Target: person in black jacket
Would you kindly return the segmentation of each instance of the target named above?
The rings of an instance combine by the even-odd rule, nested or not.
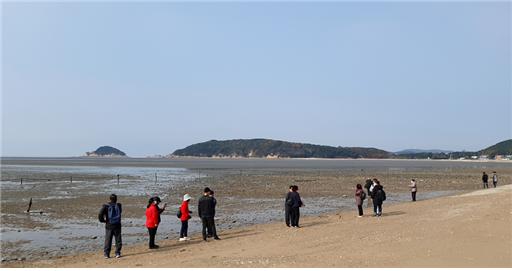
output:
[[[110,201],[108,204],[104,204],[100,210],[98,218],[100,222],[105,223],[105,229],[104,256],[106,258],[110,258],[110,255],[113,237],[115,237],[115,244],[116,248],[115,252],[116,258],[120,258],[121,256],[122,241],[121,236],[121,219],[122,207],[120,203],[117,203],[117,196],[114,194],[110,194]]]
[[[218,236],[216,236],[216,232],[213,232],[213,220],[215,209],[215,204],[213,199],[210,195],[211,188],[205,187],[203,196],[198,200],[198,215],[201,219],[202,223],[202,232],[203,240],[207,242],[207,234],[206,230],[208,229],[208,232],[213,233],[214,239],[219,240]]]
[[[217,201],[214,196],[214,194],[215,194],[213,190],[210,190],[209,195],[212,198],[213,202],[213,215],[211,223],[211,231],[208,230],[208,226],[207,228],[208,232],[207,233],[207,237],[209,238],[213,236],[215,240],[220,240],[220,239],[217,234],[216,229],[215,222],[214,217],[215,219],[215,210],[217,202]]]
[[[290,227],[290,223],[291,217],[290,213],[291,209],[291,195],[293,192],[293,185],[291,185],[290,187],[289,185],[289,190],[285,198],[285,222],[287,227]]]
[[[483,188],[488,188],[488,174],[487,176],[486,172],[483,172],[482,178],[483,184]]]
[[[374,212],[374,216],[379,216],[379,218],[382,214],[382,206],[383,202],[385,199],[386,198],[385,193],[382,186],[381,186],[379,181],[376,181],[376,184],[372,191],[373,197]]]
[[[292,192],[290,196],[291,204],[290,212],[291,220],[291,226],[295,228],[300,228],[299,224],[300,212],[299,208],[304,206],[304,205],[302,201],[298,192],[298,188],[299,189],[297,185],[293,185]]]

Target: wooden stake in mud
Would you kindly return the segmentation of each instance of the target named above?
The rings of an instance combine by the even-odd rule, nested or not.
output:
[[[73,179],[72,175],[71,177],[70,175],[70,183],[72,183]]]
[[[155,184],[157,184],[157,173],[155,171]]]
[[[29,213],[32,205],[32,198],[30,198],[30,200],[27,211],[25,212]]]
[[[119,185],[120,176],[121,175],[117,174],[117,184]]]
[[[20,185],[24,184],[23,183],[23,178],[20,178]]]

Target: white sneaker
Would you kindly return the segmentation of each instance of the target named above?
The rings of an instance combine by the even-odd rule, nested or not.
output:
[[[362,216],[358,216],[358,218],[364,217]]]
[[[186,241],[192,240],[188,237],[185,237]]]
[[[188,239],[184,238],[179,238],[179,241],[186,241]]]

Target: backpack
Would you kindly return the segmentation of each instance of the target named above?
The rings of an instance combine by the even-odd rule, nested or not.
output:
[[[121,222],[121,212],[118,204],[109,204],[108,207],[108,211],[107,215],[109,224],[120,224]]]
[[[360,197],[362,202],[363,201],[365,200],[367,195],[366,194],[364,191],[361,191]]]
[[[386,194],[384,190],[382,188],[381,192],[382,190],[382,201],[385,201],[386,199]]]
[[[177,213],[177,217],[179,218],[183,217],[182,216],[181,208],[180,208]]]

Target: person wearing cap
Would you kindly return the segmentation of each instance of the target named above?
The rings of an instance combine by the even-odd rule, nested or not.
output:
[[[99,222],[105,223],[105,227],[106,233],[105,232],[104,252],[104,256],[106,259],[110,258],[110,254],[112,245],[113,238],[115,238],[115,242],[116,248],[115,252],[116,258],[120,258],[121,256],[122,241],[121,236],[121,219],[122,207],[120,203],[117,203],[117,195],[111,194],[109,198],[111,202],[103,205],[99,213]]]
[[[214,212],[214,201],[212,197],[210,197],[210,188],[206,187],[204,190],[203,196],[198,200],[198,215],[201,219],[202,225],[202,236],[204,241],[207,241],[207,231],[206,233],[207,227],[209,232],[213,232],[212,226],[213,222]]]
[[[180,219],[181,221],[181,225],[180,236],[179,241],[187,241],[191,239],[187,236],[188,234],[188,220],[192,217],[190,216],[191,212],[189,209],[189,202],[192,198],[189,194],[185,194],[183,197],[183,201],[180,208],[181,215]]]
[[[156,249],[160,247],[155,244],[155,238],[158,226],[161,221],[160,214],[165,210],[166,204],[164,204],[163,208],[159,208],[158,204],[162,201],[159,197],[153,197],[149,199],[146,211],[146,227],[148,228],[149,236],[149,249]]]

